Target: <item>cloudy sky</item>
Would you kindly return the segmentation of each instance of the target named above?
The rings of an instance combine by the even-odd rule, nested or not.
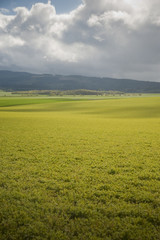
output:
[[[153,81],[160,81],[160,0],[82,0],[54,0],[50,1],[40,0],[0,0],[0,69],[4,69],[42,73],[65,74],[76,74],[92,76],[101,76],[123,78],[128,78]]]

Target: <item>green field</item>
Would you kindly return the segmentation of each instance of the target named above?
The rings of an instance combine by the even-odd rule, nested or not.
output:
[[[160,96],[100,99],[96,100],[67,98],[4,98],[0,97],[0,240],[96,240],[160,240]]]

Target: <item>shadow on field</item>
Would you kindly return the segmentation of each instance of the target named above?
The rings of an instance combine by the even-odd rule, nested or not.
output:
[[[156,118],[160,117],[160,101],[158,101],[154,98],[143,98],[141,99],[111,99],[94,101],[88,100],[83,101],[79,100],[75,101],[69,100],[69,99],[61,101],[50,102],[34,104],[6,107],[0,108],[0,112],[6,112],[29,113],[45,113],[43,114],[50,113],[56,113],[88,115],[96,117],[111,118]]]

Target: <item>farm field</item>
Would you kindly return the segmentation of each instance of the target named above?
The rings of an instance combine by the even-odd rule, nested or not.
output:
[[[156,240],[160,240],[160,95],[151,96],[137,97],[96,99],[52,98],[22,98],[0,97],[0,240],[46,240]]]

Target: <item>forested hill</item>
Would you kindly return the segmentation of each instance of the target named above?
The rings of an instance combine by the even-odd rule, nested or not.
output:
[[[139,81],[126,79],[103,78],[93,77],[80,76],[76,75],[66,76],[61,75],[39,74],[34,74],[22,72],[0,71],[0,89],[5,90],[19,91],[36,90],[71,90],[82,89],[95,90],[112,91],[116,91],[133,93],[160,93],[160,83],[158,82]]]

